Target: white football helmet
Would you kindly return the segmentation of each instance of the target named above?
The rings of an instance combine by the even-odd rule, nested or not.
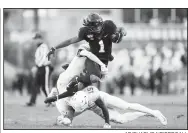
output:
[[[68,103],[68,105],[72,107],[75,111],[76,112],[81,112],[88,108],[88,96],[86,92],[82,91],[79,91],[75,93],[74,96],[71,97]]]

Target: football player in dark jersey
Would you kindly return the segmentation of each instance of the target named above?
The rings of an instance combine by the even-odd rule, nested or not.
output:
[[[92,54],[93,53],[102,61],[107,65],[109,60],[113,60],[113,59],[112,55],[111,57],[112,43],[119,43],[126,34],[123,28],[117,28],[113,21],[109,20],[103,21],[101,17],[98,14],[92,13],[87,16],[87,17],[83,22],[84,27],[81,27],[79,31],[78,36],[72,38],[65,41],[64,41],[55,47],[52,47],[48,55],[52,54],[54,53],[56,49],[62,48],[70,45],[71,44],[79,42],[83,40],[87,41],[88,42],[91,49]]]
[[[112,61],[114,57],[111,55],[112,51],[112,43],[119,43],[126,34],[123,28],[117,28],[113,21],[109,20],[103,21],[102,17],[99,15],[95,13],[91,13],[83,20],[83,24],[84,26],[80,28],[78,35],[78,36],[72,38],[65,41],[64,41],[55,47],[52,47],[47,56],[49,58],[51,54],[54,54],[55,50],[61,48],[68,46],[71,44],[79,42],[83,40],[87,41],[90,47],[90,51],[95,55],[107,66],[109,61]],[[85,79],[87,78],[83,76],[75,76],[70,82],[68,86],[67,85],[67,90],[72,90],[76,91],[73,88],[80,82],[84,83],[84,78]],[[86,84],[88,85],[94,82],[90,81],[90,83],[85,83]],[[67,95],[63,95],[65,96],[59,97],[62,98],[67,97]],[[100,67],[98,68],[99,70],[97,71],[100,71]],[[78,54],[79,56],[79,51]],[[86,70],[89,71],[91,70]]]

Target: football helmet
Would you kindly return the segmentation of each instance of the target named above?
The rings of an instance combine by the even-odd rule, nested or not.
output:
[[[100,33],[102,29],[103,21],[102,17],[98,14],[96,13],[92,13],[88,15],[83,21],[83,25],[89,27],[90,28],[92,32]]]

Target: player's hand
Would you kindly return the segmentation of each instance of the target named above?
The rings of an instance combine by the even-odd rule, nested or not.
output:
[[[102,65],[101,68],[101,74],[103,75],[107,75],[108,73],[108,68],[104,65]]]
[[[124,29],[125,28],[121,27],[118,29],[118,32],[122,34],[124,37],[125,35],[126,37],[127,33]]]
[[[46,57],[48,57],[48,61],[50,59],[50,55],[54,54],[56,49],[53,47],[52,47],[48,53]]]
[[[103,127],[103,128],[110,129],[111,127],[111,125],[107,123],[105,123]]]
[[[125,37],[127,33],[126,32],[124,29],[124,28],[121,27],[117,29],[116,33],[112,35],[112,41],[116,43],[122,42],[121,41],[124,35]]]
[[[53,96],[51,97],[47,97],[44,102],[44,103],[48,104],[46,103],[51,103],[57,101],[57,96]]]

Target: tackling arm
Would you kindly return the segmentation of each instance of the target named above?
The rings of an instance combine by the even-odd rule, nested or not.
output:
[[[79,42],[83,40],[84,39],[82,39],[79,37],[74,37],[70,39],[69,39],[65,41],[64,41],[55,47],[52,47],[48,53],[47,56],[49,61],[50,57],[51,56],[49,55],[54,54],[55,50],[61,48],[68,46],[71,44]]]
[[[104,116],[105,122],[106,123],[110,124],[109,119],[109,113],[107,108],[103,101],[99,98],[99,99],[96,100],[95,103],[97,106],[101,108]]]

